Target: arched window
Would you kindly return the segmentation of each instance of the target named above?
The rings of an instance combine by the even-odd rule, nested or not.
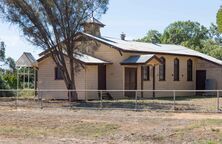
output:
[[[165,79],[165,71],[166,67],[165,69],[166,61],[164,57],[162,57],[160,58],[161,64],[159,66],[159,79],[160,81],[164,81]]]
[[[174,81],[179,81],[179,60],[180,59],[176,58],[174,60]]]
[[[193,75],[192,77],[193,73],[193,63],[191,59],[190,58],[187,62],[187,81],[192,81],[193,79]]]

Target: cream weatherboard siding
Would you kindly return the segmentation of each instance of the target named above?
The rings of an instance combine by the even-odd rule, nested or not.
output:
[[[49,57],[42,61],[38,64],[39,68],[38,75],[38,88],[39,90],[43,90],[45,91],[44,92],[39,92],[42,94],[43,98],[50,99],[67,99],[67,91],[62,91],[60,90],[65,90],[67,89],[63,80],[55,80],[55,77],[54,70],[56,66],[52,59],[52,58]],[[76,83],[76,89],[78,92],[78,99],[80,100],[84,100],[87,98],[97,98],[97,94],[94,92],[87,92],[79,91],[77,90],[94,89],[92,90],[97,89],[98,85],[98,70],[97,66],[91,65],[85,67],[85,69],[81,69],[76,75],[75,77]],[[47,92],[45,90],[51,90]]]

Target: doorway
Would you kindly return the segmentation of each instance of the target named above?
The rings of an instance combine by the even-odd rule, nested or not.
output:
[[[125,68],[125,90],[136,90],[137,88],[137,68]],[[127,91],[125,91],[125,96],[132,98],[135,98],[135,92]]]
[[[206,70],[197,70],[196,73],[196,90],[205,90],[206,75]],[[205,92],[197,92],[197,94],[202,94]]]
[[[98,65],[98,90],[106,90],[106,65]]]

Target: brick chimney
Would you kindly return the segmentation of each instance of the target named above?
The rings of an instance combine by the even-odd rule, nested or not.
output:
[[[125,40],[126,36],[126,34],[122,32],[121,36],[120,34],[121,40]]]

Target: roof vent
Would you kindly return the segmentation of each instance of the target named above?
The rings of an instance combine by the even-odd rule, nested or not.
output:
[[[127,34],[123,33],[119,36],[121,36],[121,40],[125,40],[126,36],[126,35]]]

